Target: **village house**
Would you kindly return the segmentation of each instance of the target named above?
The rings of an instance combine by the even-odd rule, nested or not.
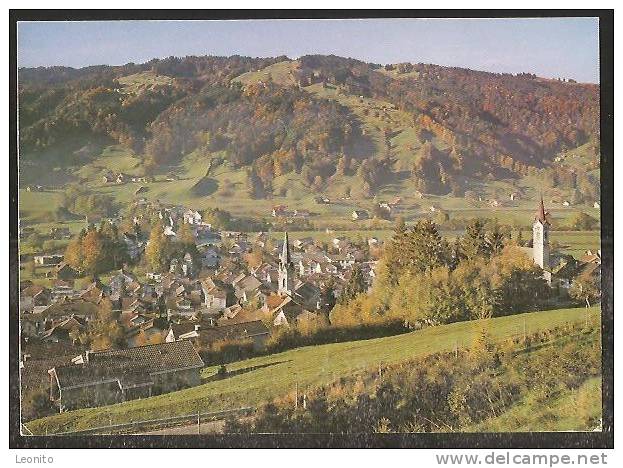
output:
[[[205,247],[209,247],[218,245],[221,241],[221,234],[206,228],[196,228],[195,237],[196,235],[196,244],[198,248]]]
[[[140,288],[140,284],[135,276],[123,269],[120,269],[109,281],[108,285],[112,294],[115,295],[124,294],[128,294]]]
[[[273,217],[283,217],[290,216],[291,212],[287,210],[287,206],[285,205],[275,205],[277,206],[273,206],[272,211],[271,213]]]
[[[305,238],[294,240],[293,245],[296,249],[301,250],[308,246],[313,244],[313,239],[310,237],[305,237]]]
[[[73,281],[70,279],[62,279],[58,278],[54,283],[50,291],[51,299],[53,303],[70,299],[74,297],[76,293],[73,286]]]
[[[55,274],[58,279],[67,280],[74,279],[80,276],[80,272],[75,269],[69,265],[65,262],[60,262],[62,263],[57,264],[55,268]]]
[[[268,329],[259,319],[255,321],[237,323],[220,326],[214,326],[211,321],[210,324],[189,322],[171,325],[166,338],[167,342],[178,340],[188,340],[193,342],[196,347],[205,350],[210,350],[215,343],[224,341],[235,342],[250,340],[253,344],[253,350],[258,351],[263,350],[270,333]]]
[[[248,275],[242,274],[240,278],[236,279],[232,284],[234,288],[235,294],[238,299],[243,302],[247,302],[256,296],[259,291],[260,287],[262,286],[262,282],[253,275]]]
[[[76,334],[86,330],[86,321],[73,315],[70,317],[55,323],[41,333],[40,338],[42,342],[56,342],[63,341],[73,343],[75,340]]]
[[[122,233],[122,239],[126,247],[126,250],[131,260],[136,260],[141,254],[143,250],[143,245],[135,234],[126,232]]]
[[[48,371],[50,378],[50,399],[61,411],[106,405],[169,392],[197,385],[201,382],[200,371],[204,364],[190,341],[176,341],[160,344],[148,345],[120,350],[88,351],[78,359],[74,360],[75,364],[55,366]]]
[[[31,311],[36,306],[44,306],[50,304],[51,300],[51,292],[49,289],[39,285],[31,285],[20,292],[20,309],[23,311]]]
[[[363,220],[369,219],[369,215],[367,211],[365,210],[353,210],[351,215],[351,219],[354,221]]]
[[[105,183],[106,184],[115,182],[116,178],[114,174],[111,173],[107,173],[103,175],[102,179],[103,183]]]
[[[305,219],[311,216],[311,214],[309,210],[303,209],[295,209],[290,215],[294,218],[300,218]]]
[[[208,308],[219,309],[223,309],[232,305],[238,302],[235,293],[234,288],[229,284],[217,279],[211,278],[206,278],[201,283],[202,288],[205,300],[205,304]]]
[[[265,286],[271,286],[277,283],[278,277],[278,272],[277,268],[273,265],[265,262],[250,271],[251,273],[262,282]]]
[[[191,254],[187,252],[183,257],[181,266],[182,274],[186,277],[190,277],[194,276],[195,270],[194,272],[193,259]]]
[[[69,228],[65,227],[54,227],[50,229],[49,234],[50,238],[56,240],[62,240],[71,238],[71,232]]]
[[[125,339],[128,347],[135,347],[149,343],[156,338],[160,341],[164,341],[164,337],[166,332],[165,326],[163,329],[163,323],[167,323],[165,321],[144,315],[145,314],[135,314],[124,321]]]
[[[208,269],[214,269],[218,268],[219,262],[219,255],[217,251],[213,248],[209,248],[202,252],[200,260],[201,260],[201,267]]]
[[[196,225],[201,225],[202,223],[202,216],[198,211],[190,209],[187,210],[183,212],[183,222],[187,224]]]
[[[33,257],[34,263],[41,266],[53,266],[57,265],[63,261],[64,256],[59,254],[53,255],[37,255]]]

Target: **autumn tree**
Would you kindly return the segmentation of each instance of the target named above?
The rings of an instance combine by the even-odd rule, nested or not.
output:
[[[572,229],[577,230],[591,230],[595,229],[598,224],[597,219],[583,212],[578,212],[571,221],[571,225]]]
[[[26,262],[26,271],[31,277],[35,277],[36,273],[36,265],[34,260],[33,260]]]
[[[262,264],[264,258],[262,248],[254,247],[251,251],[244,256],[245,260],[247,264],[250,269],[256,268]]]
[[[151,267],[155,270],[160,271],[166,268],[166,265],[168,261],[171,250],[171,243],[168,237],[164,232],[163,225],[160,223],[156,223],[152,229],[150,235],[145,251],[146,257]]]
[[[196,245],[196,241],[194,233],[190,224],[188,223],[182,223],[177,232],[176,241],[171,247],[172,249],[171,253],[181,257],[187,253],[189,253],[193,259],[193,262],[200,262],[200,255]]]
[[[92,274],[96,274],[102,271],[105,258],[104,245],[103,239],[100,233],[95,229],[89,229],[81,242],[82,265],[85,272]]]
[[[570,296],[579,303],[585,304],[589,306],[600,300],[601,290],[598,276],[590,274],[579,274],[572,282],[569,292]]]

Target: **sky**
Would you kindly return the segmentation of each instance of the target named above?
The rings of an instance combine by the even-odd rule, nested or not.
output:
[[[226,21],[130,21],[64,22],[18,22],[18,66],[23,67],[62,65],[76,68],[91,65],[119,65],[131,62],[140,63],[156,58],[192,55],[243,55],[255,57],[286,55],[292,59],[307,54],[333,54],[381,64],[402,62],[429,63],[495,72],[527,72],[550,78],[564,77],[597,84],[599,80],[598,18],[537,18],[533,19],[382,19],[360,20],[248,20]]]

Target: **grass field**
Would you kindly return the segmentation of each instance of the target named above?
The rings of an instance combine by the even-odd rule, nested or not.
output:
[[[507,411],[497,417],[488,419],[468,428],[467,432],[495,432],[514,431],[518,432],[533,431],[537,428],[541,431],[581,431],[586,430],[588,420],[598,421],[602,415],[601,378],[595,377],[589,379],[576,391],[565,391],[551,401],[541,402],[535,401],[532,391]],[[599,427],[595,423],[594,428]]]
[[[122,86],[122,92],[128,94],[136,94],[143,89],[150,88],[154,86],[164,86],[173,84],[174,79],[165,75],[158,75],[152,71],[145,71],[145,72],[124,76],[117,79]]]
[[[357,372],[426,355],[459,347],[469,346],[483,325],[479,320],[429,328],[421,331],[383,338],[306,347],[232,363],[227,366],[231,376],[223,380],[210,381],[200,386],[163,395],[100,408],[77,410],[29,422],[27,426],[34,433],[41,434],[83,429],[103,425],[188,414],[198,411],[209,411],[258,405],[277,396],[291,392],[297,384],[302,391],[308,386],[320,385]],[[526,333],[589,320],[593,323],[599,322],[599,307],[589,309],[579,308],[536,312],[492,319],[487,325],[494,339],[502,340]],[[217,373],[217,366],[205,368],[202,374],[206,380]]]
[[[601,240],[599,231],[551,231],[551,241],[560,244],[559,250],[562,252],[573,255],[576,259],[584,255],[586,250],[595,250],[601,248]]]
[[[296,85],[296,80],[289,73],[298,67],[298,61],[281,61],[268,66],[260,70],[247,72],[233,79],[232,81],[241,83],[245,85],[256,83],[260,81],[266,81],[270,78],[274,83],[286,86],[291,85]]]

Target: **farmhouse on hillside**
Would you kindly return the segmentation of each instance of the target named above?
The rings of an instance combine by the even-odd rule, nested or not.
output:
[[[351,215],[351,217],[353,221],[369,219],[369,215],[367,211],[365,210],[354,210]]]

